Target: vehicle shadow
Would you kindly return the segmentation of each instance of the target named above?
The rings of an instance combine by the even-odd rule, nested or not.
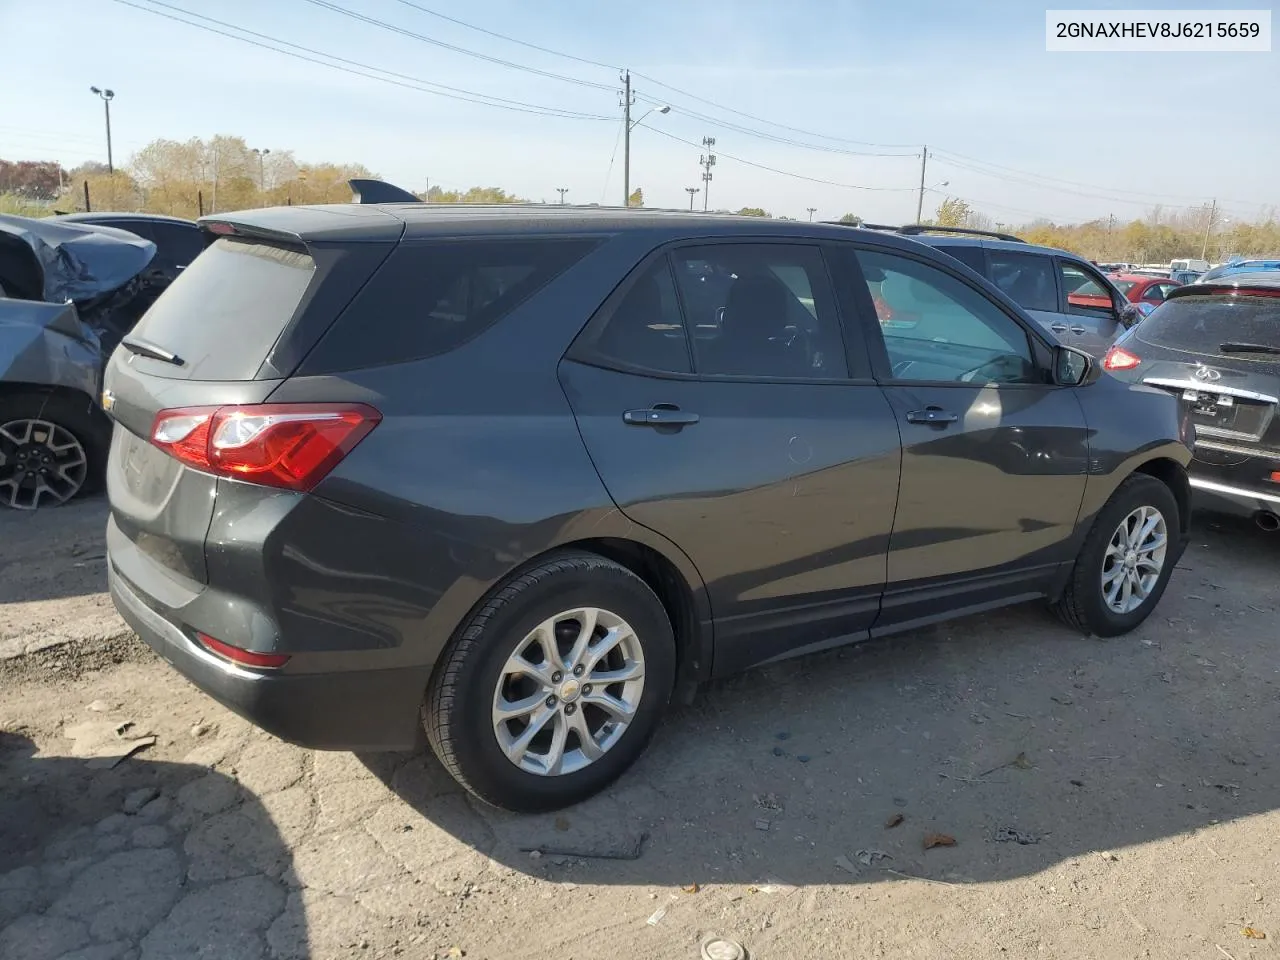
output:
[[[22,733],[0,731],[0,957],[59,957],[88,947],[85,955],[162,957],[265,956],[268,944],[277,956],[306,956],[308,940],[304,911],[286,885],[292,857],[265,805],[230,778],[200,765],[151,761],[141,752],[112,768],[91,768],[84,756],[46,756]]]
[[[552,876],[570,868],[577,883],[665,885],[862,883],[911,876],[968,884],[1027,876],[1069,859],[1169,838],[1275,809],[1280,799],[1280,769],[1269,762],[1280,713],[1274,678],[1275,575],[1280,568],[1280,538],[1226,517],[1197,521],[1194,540],[1157,612],[1134,634],[1113,640],[1082,638],[1033,605],[977,616],[887,640],[801,658],[712,683],[693,706],[674,711],[637,765],[601,795],[559,813],[520,817],[467,801],[485,825],[486,854],[516,871]],[[425,820],[468,845],[478,832],[458,815],[458,788],[431,756],[394,760],[384,756],[361,759]],[[956,844],[926,849],[931,833],[953,838]]]
[[[0,558],[0,605],[35,602],[106,593],[105,530],[109,507],[105,496],[95,495],[74,500],[64,505],[29,511],[0,508],[0,542],[4,548]]]

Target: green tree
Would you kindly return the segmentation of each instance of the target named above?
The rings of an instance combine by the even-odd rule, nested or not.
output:
[[[644,198],[642,189],[638,187],[629,195],[627,202],[628,207],[644,207]]]
[[[771,214],[766,211],[762,208],[756,207],[744,207],[737,210],[737,215],[742,216],[758,217],[763,218],[771,218]]]
[[[862,225],[864,222],[863,218],[851,213],[847,213],[839,218],[839,223],[844,224],[858,226]]]
[[[949,227],[959,227],[966,226],[969,219],[973,212],[969,204],[964,199],[948,197],[937,207],[935,225]]]

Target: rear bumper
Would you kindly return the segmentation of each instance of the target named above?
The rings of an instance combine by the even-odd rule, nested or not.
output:
[[[1280,493],[1255,490],[1216,478],[1197,477],[1194,473],[1189,477],[1196,507],[1213,511],[1252,516],[1260,512],[1266,512],[1280,515]]]
[[[126,580],[109,558],[108,577],[111,598],[123,618],[150,647],[204,692],[246,719],[283,740],[309,748],[340,750],[404,750],[417,748],[423,740],[419,709],[430,674],[426,668],[401,667],[386,669],[314,673],[290,671],[269,672],[244,669],[214,655],[192,640],[180,627],[143,598],[140,591]]]

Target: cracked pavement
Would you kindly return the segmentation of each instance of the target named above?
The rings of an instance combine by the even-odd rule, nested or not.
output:
[[[0,623],[17,654],[0,657],[0,957],[4,960],[292,960],[300,958],[696,957],[706,936],[731,936],[758,958],[838,956],[959,957],[1263,957],[1279,935],[1280,769],[1270,762],[1280,711],[1276,581],[1280,542],[1239,525],[1202,523],[1158,613],[1132,637],[1106,642],[1078,638],[1032,605],[968,619],[895,640],[808,657],[714,683],[692,707],[675,710],[638,766],[598,798],[557,814],[518,817],[487,808],[462,792],[428,754],[357,755],[299,750],[256,730],[194,689],[99,610],[101,570],[92,567],[103,507],[94,501],[54,512],[46,527],[0,514],[4,558],[22,558],[0,581]],[[112,767],[93,759],[104,748],[144,735],[157,740]],[[924,850],[928,832],[951,834],[957,845]],[[1245,938],[1244,927],[1267,932],[1268,941]]]

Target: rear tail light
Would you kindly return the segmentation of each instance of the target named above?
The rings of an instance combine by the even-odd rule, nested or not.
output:
[[[150,442],[193,469],[264,485],[298,491],[309,491],[380,422],[381,413],[365,404],[284,403],[171,409],[158,412],[151,433]]]
[[[1128,370],[1138,366],[1141,362],[1141,358],[1119,346],[1112,346],[1108,351],[1103,360],[1103,368],[1108,371]]]
[[[221,641],[202,633],[197,632],[196,636],[199,642],[212,652],[241,665],[263,668],[277,668],[283,665],[290,659],[290,655],[260,653],[243,649]]]

